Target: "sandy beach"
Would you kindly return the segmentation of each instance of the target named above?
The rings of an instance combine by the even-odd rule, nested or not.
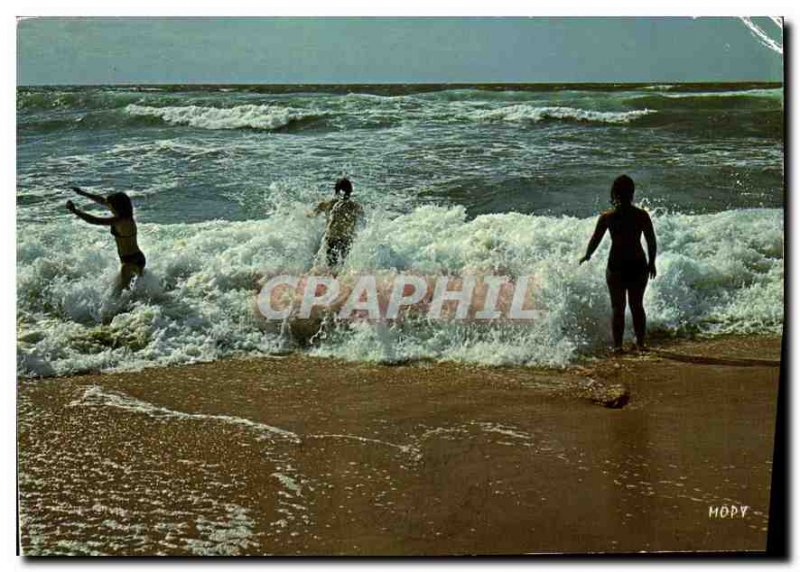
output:
[[[182,18],[58,17],[17,18],[16,44],[14,205],[6,228],[15,238],[10,300],[15,304],[17,551],[30,562],[49,556],[489,556],[748,552],[775,557],[785,552],[784,457],[773,464],[777,415],[782,429],[787,398],[779,393],[786,310],[786,108],[785,21],[776,17],[615,17],[604,17],[271,17]],[[650,344],[649,351],[611,352],[636,340]]]
[[[128,372],[18,381],[19,481],[22,547],[25,555],[69,554],[382,555],[502,554],[661,551],[765,550],[781,339],[770,337],[733,337],[665,343],[651,353],[593,360],[561,370],[474,367],[449,363],[420,363],[392,367],[289,355]],[[710,507],[748,507],[743,516],[710,517]]]

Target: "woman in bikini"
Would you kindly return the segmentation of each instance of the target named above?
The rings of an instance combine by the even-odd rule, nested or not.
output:
[[[115,239],[121,265],[120,275],[116,290],[120,292],[125,289],[129,288],[134,276],[142,276],[147,261],[137,244],[137,228],[133,215],[133,206],[131,200],[125,193],[117,192],[104,197],[87,192],[77,187],[71,187],[74,192],[110,209],[114,216],[110,217],[96,217],[78,209],[71,200],[67,201],[66,208],[81,219],[93,225],[109,226]]]
[[[613,310],[612,325],[614,352],[619,354],[622,350],[626,302],[630,305],[637,348],[641,351],[645,351],[646,316],[642,300],[649,279],[656,278],[655,260],[657,252],[656,239],[651,219],[645,210],[633,206],[634,182],[630,177],[623,175],[614,180],[611,190],[611,200],[614,208],[600,215],[593,235],[590,240],[585,255],[579,263],[588,261],[600,243],[606,231],[610,233],[612,241],[606,272],[606,280],[610,295]],[[648,253],[646,258],[641,243],[642,233],[647,243]]]

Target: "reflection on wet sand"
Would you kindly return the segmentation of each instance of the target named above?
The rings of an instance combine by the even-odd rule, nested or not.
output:
[[[630,356],[559,371],[432,364],[388,367],[291,356],[281,359],[239,360],[138,372],[19,382],[20,504],[24,554],[513,554],[541,552],[672,550],[764,550],[768,515],[771,457],[778,372],[774,367],[691,364],[653,356]],[[744,356],[774,352],[779,340],[713,342],[715,355]],[[627,387],[631,400],[621,408],[602,407],[586,391],[588,374],[598,385]],[[709,518],[709,507],[749,506],[744,518]],[[704,344],[686,343],[675,351],[702,353]]]

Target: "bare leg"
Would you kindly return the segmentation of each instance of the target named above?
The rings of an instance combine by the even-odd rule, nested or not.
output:
[[[327,261],[330,269],[334,269],[343,263],[349,251],[350,245],[350,241],[346,239],[335,239],[333,240],[328,240],[327,245]]]
[[[338,245],[335,241],[331,240],[327,240],[326,249],[326,255],[328,267],[331,269],[338,265],[339,254]]]
[[[118,294],[129,288],[134,276],[141,274],[141,270],[137,265],[128,263],[123,263],[121,267],[119,278],[115,289],[115,293]]]
[[[647,283],[646,278],[644,281],[629,288],[628,293],[628,300],[630,305],[633,321],[633,326],[636,339],[637,347],[644,348],[645,344],[646,328],[646,314],[643,305],[643,298]]]
[[[614,273],[607,273],[607,283],[611,300],[612,308],[612,333],[614,348],[616,350],[622,348],[622,343],[624,332],[624,324],[626,301],[626,291],[619,277]]]

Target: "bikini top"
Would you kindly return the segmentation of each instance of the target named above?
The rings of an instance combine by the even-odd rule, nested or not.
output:
[[[111,234],[116,237],[123,238],[131,238],[136,237],[137,233],[137,231],[135,223],[133,223],[133,233],[129,235],[127,235],[119,234],[116,230],[115,226],[111,224],[110,230]]]

